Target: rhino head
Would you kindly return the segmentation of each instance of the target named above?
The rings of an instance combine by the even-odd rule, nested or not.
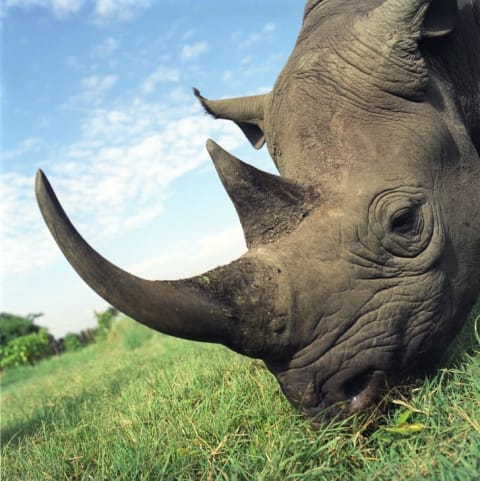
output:
[[[190,339],[221,343],[240,353],[264,360],[290,402],[311,418],[331,407],[330,412],[344,414],[360,411],[376,400],[386,385],[434,364],[464,321],[480,290],[480,139],[473,136],[473,121],[466,119],[450,85],[428,58],[455,27],[458,17],[456,1],[396,0],[356,2],[309,0],[297,44],[270,94],[225,100],[209,100],[194,91],[209,114],[236,122],[256,149],[266,143],[281,176],[270,175],[240,161],[209,139],[207,148],[242,223],[249,251],[236,261],[193,278],[174,281],[146,281],[126,272],[108,262],[89,246],[71,224],[42,171],[37,174],[36,194],[44,219],[67,259],[82,277],[100,296],[133,318],[163,333]]]

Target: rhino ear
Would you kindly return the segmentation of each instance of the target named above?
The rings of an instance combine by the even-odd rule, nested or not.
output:
[[[457,0],[431,0],[425,15],[421,32],[422,38],[430,38],[442,36],[448,34],[455,28],[458,15],[458,9]]]
[[[250,142],[255,149],[259,149],[265,144],[265,138],[263,128],[265,104],[268,95],[263,95],[217,100],[211,100],[207,99],[201,95],[198,89],[193,89],[194,94],[200,101],[206,112],[216,118],[231,120],[235,122]]]
[[[458,9],[457,0],[387,0],[373,11],[374,20],[379,22],[379,25],[383,25],[383,33],[388,33],[395,32],[404,34],[402,44],[404,49],[409,50],[412,48],[416,50],[418,40],[424,38],[429,38],[442,36],[447,34],[454,29],[457,21]],[[413,41],[411,44],[408,39]]]
[[[403,97],[419,101],[423,99],[429,78],[427,65],[419,49],[419,42],[444,35],[452,31],[455,27],[458,8],[456,0],[385,0],[381,5],[375,8],[357,24],[357,35],[362,36],[366,44],[372,43],[378,51],[386,53],[370,64],[373,71],[382,76],[383,89]]]
[[[262,171],[243,162],[230,154],[210,139],[207,143],[207,149],[214,163],[220,178],[226,190],[234,205],[242,225],[246,241],[249,248],[275,241],[295,229],[317,203],[317,197],[313,190],[308,189],[292,181]]]

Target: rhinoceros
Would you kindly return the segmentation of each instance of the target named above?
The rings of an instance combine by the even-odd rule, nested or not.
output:
[[[375,403],[385,388],[433,367],[464,322],[480,291],[480,0],[308,0],[296,46],[269,94],[212,101],[195,92],[206,111],[214,117],[234,121],[257,150],[266,144],[280,175],[268,174],[235,158],[210,139],[206,147],[238,214],[249,250],[241,258],[196,277],[174,281],[148,281],[115,267],[91,248],[74,228],[59,203],[44,173],[37,172],[36,195],[44,220],[67,259],[86,283],[108,302],[141,323],[172,336],[222,344],[241,354],[262,360],[277,379],[286,398],[306,416],[351,415]]]

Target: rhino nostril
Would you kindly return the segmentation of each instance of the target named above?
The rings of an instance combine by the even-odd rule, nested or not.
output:
[[[371,368],[366,370],[348,380],[343,384],[344,394],[348,403],[348,409],[350,413],[359,412],[363,410],[369,405],[375,401],[386,386],[385,372]]]
[[[370,368],[361,373],[347,380],[343,385],[343,389],[346,397],[352,400],[365,390],[369,385],[375,370]]]

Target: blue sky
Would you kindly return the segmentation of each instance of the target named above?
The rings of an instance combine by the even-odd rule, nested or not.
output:
[[[212,138],[248,163],[273,172],[273,166],[265,149],[256,153],[233,123],[207,118],[190,91],[194,85],[207,97],[216,98],[264,93],[269,91],[292,49],[301,23],[304,0],[248,0],[232,2],[203,0],[4,0],[1,8],[2,64],[1,251],[2,275],[1,310],[23,315],[37,311],[45,314],[38,322],[57,336],[95,324],[93,312],[108,306],[89,289],[67,263],[43,223],[34,198],[33,183],[36,170],[41,167],[50,179],[66,211],[83,236],[105,257],[128,271],[150,279],[171,279],[196,274],[234,259],[246,250],[237,216],[215,172],[205,148],[206,138]]]

